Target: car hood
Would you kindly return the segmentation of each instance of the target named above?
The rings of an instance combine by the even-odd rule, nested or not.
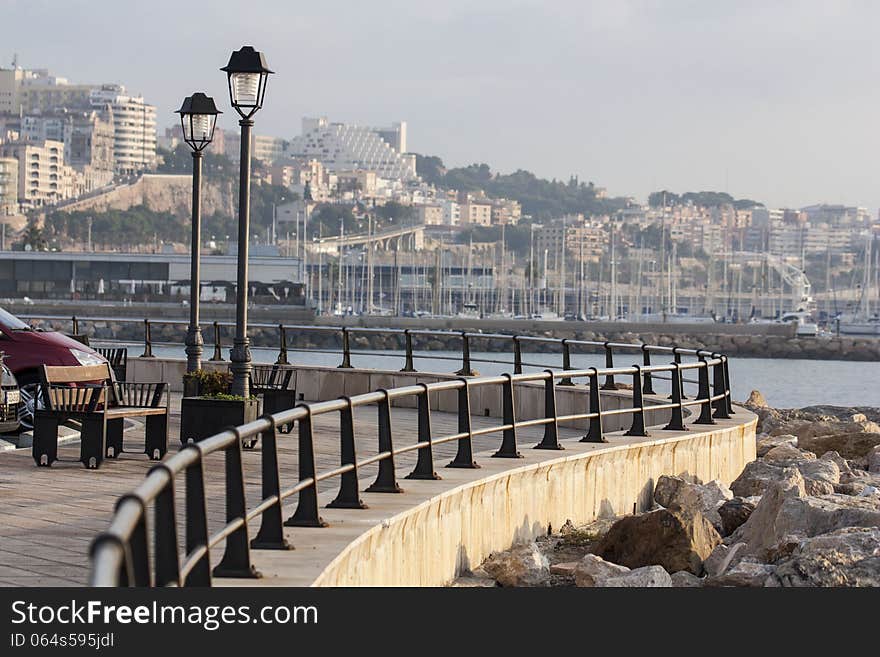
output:
[[[10,331],[6,333],[14,342],[32,344],[35,346],[46,346],[63,347],[71,349],[76,349],[98,355],[93,349],[73,339],[62,333],[55,331]]]

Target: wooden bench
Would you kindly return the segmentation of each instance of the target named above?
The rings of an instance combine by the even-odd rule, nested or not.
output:
[[[249,382],[249,387],[252,394],[263,396],[263,414],[272,414],[292,408],[297,404],[296,383],[296,370],[289,366],[275,364],[269,365],[253,364]],[[293,422],[278,426],[278,431],[282,433],[288,433],[293,429]]]
[[[94,350],[108,361],[114,373],[116,381],[125,381],[127,376],[127,356],[128,348],[123,348],[95,347]]]
[[[153,460],[160,460],[167,451],[168,399],[165,393],[165,406],[160,405],[167,383],[132,383],[116,381],[108,363],[94,366],[42,366],[39,396],[44,406],[35,410],[32,455],[38,466],[50,466],[57,458],[57,435],[59,423],[72,419],[81,422],[80,461],[88,468],[98,468],[105,458],[116,458],[123,450],[123,420],[128,417],[146,417],[145,453]]]

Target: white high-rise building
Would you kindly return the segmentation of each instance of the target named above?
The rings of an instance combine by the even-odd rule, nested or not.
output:
[[[146,103],[142,96],[133,96],[126,94],[125,87],[118,85],[104,85],[93,90],[90,95],[90,105],[96,108],[104,108],[112,117],[114,132],[114,155],[117,173],[131,173],[152,167],[156,159],[157,138],[156,123],[156,107]]]
[[[395,124],[392,128],[375,128],[328,122],[325,117],[315,118],[303,118],[302,123],[302,134],[291,141],[289,151],[290,156],[318,159],[329,172],[365,170],[375,171],[378,178],[409,181],[416,178],[415,157],[406,153],[406,123]]]

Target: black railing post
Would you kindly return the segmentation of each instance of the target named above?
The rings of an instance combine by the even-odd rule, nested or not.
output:
[[[342,362],[337,368],[352,368],[351,359],[350,345],[349,332],[347,328],[344,327],[341,329],[342,333],[342,340],[343,358]]]
[[[602,418],[601,398],[598,369],[594,368],[590,368],[589,381],[589,413],[594,416],[590,418],[588,432],[579,442],[604,443],[608,442],[603,435]]]
[[[72,335],[79,335],[78,320],[76,316],[72,316]]]
[[[671,411],[671,418],[669,422],[663,430],[685,431],[687,430],[683,423],[682,384],[681,363],[672,363],[673,369],[670,373],[671,375],[671,398],[674,405]]]
[[[340,444],[341,466],[351,465],[352,469],[342,474],[340,478],[340,489],[335,499],[327,504],[327,508],[365,509],[367,505],[359,498],[357,464],[354,430],[353,407],[351,399],[346,396],[341,398],[347,403],[340,411]]]
[[[736,414],[733,409],[728,362],[728,356],[722,356],[725,387],[725,391],[728,414],[732,415]]]
[[[560,444],[558,440],[558,418],[556,402],[554,372],[548,368],[544,373],[546,377],[544,381],[544,417],[547,422],[544,425],[544,432],[541,442],[534,446],[534,449],[560,450],[564,449]]]
[[[656,394],[653,389],[653,384],[650,370],[643,373],[643,394]],[[642,344],[641,348],[643,353],[643,366],[648,369],[651,365],[651,360],[650,351],[648,345]]]
[[[175,510],[174,477],[173,473],[163,462],[150,468],[150,474],[163,469],[167,475],[168,480],[157,495],[155,502],[154,551],[155,567],[155,586],[160,587],[180,584],[180,559],[177,542],[177,527]]]
[[[366,492],[385,493],[400,493],[404,491],[397,485],[391,422],[390,400],[387,390],[382,389],[383,398],[377,404],[378,436],[378,453],[388,452],[389,456],[379,461],[377,478],[366,490]]]
[[[712,409],[711,394],[709,382],[708,362],[701,353],[699,357],[700,366],[698,370],[698,399],[701,400],[700,409],[701,407],[700,415],[694,424],[715,424],[712,414]]]
[[[642,383],[642,374],[641,369],[638,365],[634,365],[635,370],[632,383],[633,389],[632,418],[631,428],[623,435],[644,437],[648,436],[645,426],[645,407],[643,398]]]
[[[144,319],[144,353],[140,356],[146,358],[153,357],[152,349],[151,332],[151,327],[149,319]]]
[[[521,344],[519,336],[514,335],[512,338],[514,350],[514,374],[522,374],[522,355]]]
[[[261,433],[261,491],[262,501],[274,497],[276,501],[261,514],[261,525],[256,537],[252,540],[250,545],[252,549],[272,550],[288,550],[293,549],[284,536],[283,531],[282,502],[280,498],[280,473],[278,459],[276,430],[277,426],[274,416],[267,414],[260,418],[269,422],[269,427]]]
[[[128,541],[127,550],[127,559],[130,563],[130,569],[131,573],[128,584],[131,586],[144,587],[152,586],[153,582],[150,566],[150,555],[146,523],[146,508],[142,499],[133,493],[129,493],[122,496],[115,505],[115,512],[127,501],[135,501],[140,507],[137,524]]]
[[[424,383],[419,383],[421,391],[418,395],[418,443],[428,442],[427,446],[418,449],[417,463],[413,471],[404,478],[420,480],[436,480],[441,478],[436,472],[434,468],[432,446],[432,433],[430,413],[429,386]]]
[[[283,324],[279,324],[279,354],[275,364],[284,365],[289,364],[288,357],[286,333],[286,329]]]
[[[604,344],[605,358],[605,367],[611,369],[614,367],[613,362],[613,352],[610,344],[607,340]],[[606,374],[605,381],[601,389],[604,390],[618,390],[617,386],[615,382],[613,374]]]
[[[563,370],[567,371],[571,370],[570,347],[568,343],[568,339],[562,339],[561,343],[563,351]],[[571,377],[563,377],[557,385],[564,386],[573,386],[574,384]]]
[[[473,458],[472,434],[469,390],[470,384],[466,378],[459,379],[461,386],[458,390],[457,402],[458,420],[458,434],[466,434],[457,440],[458,447],[456,457],[445,467],[454,468],[480,468]]]
[[[713,367],[713,372],[712,395],[719,398],[712,403],[715,410],[713,417],[716,419],[729,419],[730,417],[728,410],[723,367],[723,361],[718,353],[712,355],[718,362]]]
[[[462,346],[462,368],[455,373],[460,376],[475,376],[475,372],[472,370],[471,363],[470,346],[468,332],[461,332]]]
[[[674,347],[672,348],[674,362],[677,366],[682,364],[682,358],[678,347]],[[685,392],[685,389],[682,380],[682,384],[680,392],[682,400],[687,400],[688,398]]]
[[[410,333],[410,329],[404,329],[405,347],[405,362],[404,367],[399,371],[404,372],[415,372],[416,370],[414,366],[412,337]]]
[[[502,374],[505,380],[502,386],[502,397],[503,423],[506,427],[503,431],[503,435],[502,444],[499,450],[492,456],[496,458],[524,458],[517,449],[515,403],[512,376],[509,374]]]
[[[310,404],[297,404],[306,410],[306,416],[299,421],[298,444],[299,457],[298,470],[300,482],[311,479],[312,483],[305,488],[299,491],[298,504],[294,514],[284,522],[284,526],[307,527],[323,527],[328,526],[319,515],[318,509],[316,472],[312,423],[312,410]]]
[[[190,554],[201,547],[205,548],[204,554],[185,577],[183,585],[199,587],[211,586],[210,551],[207,547],[209,539],[203,463],[200,449],[197,443],[193,443],[182,449],[196,452],[197,457],[194,463],[186,468],[185,475],[185,502],[186,514],[185,537],[186,553]]]
[[[242,457],[242,439],[238,428],[228,428],[236,435],[232,445],[224,450],[226,498],[226,512],[225,516],[227,524],[241,520],[241,525],[226,538],[224,554],[220,563],[213,570],[213,577],[259,578],[260,574],[251,563],[246,514],[247,514]]]
[[[214,362],[223,361],[220,327],[218,321],[213,321],[214,347],[213,355],[210,360]]]

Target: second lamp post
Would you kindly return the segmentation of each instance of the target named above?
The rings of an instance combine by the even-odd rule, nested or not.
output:
[[[252,368],[249,339],[247,333],[248,271],[249,215],[251,140],[252,117],[262,106],[268,75],[273,72],[267,67],[263,54],[250,46],[245,46],[233,52],[227,65],[221,69],[227,73],[230,99],[232,105],[242,118],[239,122],[241,129],[239,210],[237,261],[236,314],[236,331],[230,356],[232,376],[231,393],[236,396],[249,397],[249,379]]]
[[[190,293],[190,317],[185,342],[185,350],[187,357],[187,372],[193,372],[200,369],[203,343],[199,321],[200,283],[200,188],[202,152],[212,141],[217,117],[219,113],[212,98],[200,92],[187,97],[179,110],[184,141],[191,147],[193,160],[192,217]]]

